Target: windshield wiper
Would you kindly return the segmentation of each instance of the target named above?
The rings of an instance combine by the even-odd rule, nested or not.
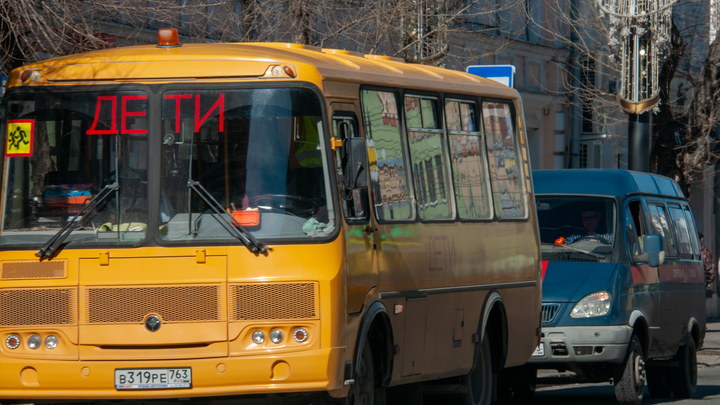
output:
[[[602,255],[590,252],[580,249],[576,248],[566,245],[558,245],[553,243],[541,242],[541,245],[546,246],[551,246],[558,247],[570,250],[579,252],[598,259],[604,260],[606,257]]]
[[[78,213],[44,244],[36,254],[36,256],[42,259],[45,258],[50,258],[55,250],[60,246],[73,230],[82,222],[77,219],[86,213],[91,213],[104,201],[111,195],[119,189],[119,183],[117,181],[107,185],[89,201],[80,208]]]
[[[221,204],[197,181],[190,179],[187,184],[188,188],[196,192],[201,198],[211,209],[216,215],[213,216],[223,228],[238,239],[254,254],[266,254],[269,249],[259,241],[227,212],[223,208]]]

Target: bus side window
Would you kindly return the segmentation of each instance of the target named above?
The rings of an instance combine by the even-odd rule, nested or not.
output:
[[[668,205],[668,210],[672,219],[672,223],[674,227],[675,233],[678,239],[678,245],[679,255],[681,258],[692,259],[693,253],[690,236],[688,230],[688,226],[681,207],[677,205]]]
[[[642,209],[639,200],[628,202],[625,217],[626,239],[628,251],[631,257],[641,253],[642,247],[640,244],[640,239],[644,234]]]
[[[495,210],[497,217],[503,219],[511,219],[526,218],[527,212],[520,171],[523,163],[519,158],[513,116],[509,103],[501,102],[483,102],[482,107],[484,134],[486,142],[490,176]]]
[[[654,233],[662,234],[663,242],[663,248],[666,257],[676,257],[676,248],[672,233],[669,227],[669,223],[664,206],[656,204],[648,204],[651,216],[651,220],[654,228]]]
[[[365,126],[367,140],[371,193],[376,215],[378,221],[406,221],[415,219],[414,206],[410,203],[407,160],[403,152],[403,146],[397,101],[395,93],[382,91],[368,90],[362,90],[361,95],[362,113]]]
[[[364,221],[368,221],[367,196],[367,189],[346,190],[341,189],[342,196],[344,201],[342,205],[345,217],[349,222]],[[343,140],[347,138],[358,137],[357,122],[355,117],[337,115],[333,117],[333,134],[337,140]],[[342,152],[341,148],[336,148],[335,153],[337,172],[339,176],[343,175]]]
[[[699,244],[697,231],[694,222],[692,214],[686,205],[683,208],[684,214],[686,219],[691,240],[693,253],[695,257],[699,259],[701,254],[701,250]]]

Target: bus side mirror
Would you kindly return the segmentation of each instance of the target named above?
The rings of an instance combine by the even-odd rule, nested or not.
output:
[[[344,185],[346,190],[357,189],[364,189],[367,185],[367,175],[366,171],[367,153],[365,140],[361,138],[348,138],[343,140],[342,146],[345,154],[343,171],[344,175]]]
[[[664,252],[662,249],[662,236],[658,234],[650,234],[641,237],[641,246],[643,246],[643,251],[633,257],[633,263],[645,263],[652,267],[656,267],[664,262]]]

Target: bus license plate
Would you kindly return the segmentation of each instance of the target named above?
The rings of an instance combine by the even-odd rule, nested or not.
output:
[[[115,385],[117,390],[150,389],[167,389],[188,388],[192,388],[192,377],[191,368],[158,368],[136,369],[115,369]]]
[[[544,343],[540,343],[532,355],[533,356],[544,356]]]

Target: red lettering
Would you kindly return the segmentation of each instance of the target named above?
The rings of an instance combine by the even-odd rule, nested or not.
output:
[[[126,104],[128,100],[146,100],[148,96],[123,96],[122,99],[121,122],[121,128],[122,134],[147,134],[149,130],[145,129],[135,129],[131,130],[126,128],[126,121],[127,117],[140,116],[145,116],[146,112],[143,111],[139,112],[128,112],[126,108]]]
[[[180,99],[191,99],[193,95],[187,94],[178,94],[176,95],[165,95],[164,98],[167,99],[176,99],[176,105],[175,120],[176,118],[175,132],[178,133],[180,132]],[[197,111],[196,114],[197,117]]]
[[[224,94],[220,94],[218,100],[209,110],[200,121],[199,117],[200,101],[200,96],[198,93],[195,97],[195,133],[199,132],[200,127],[208,118],[215,108],[219,106],[219,132],[224,132]]]
[[[114,134],[118,134],[116,122],[117,117],[116,112],[117,96],[98,96],[97,101],[96,110],[93,123],[91,128],[86,132],[86,135],[97,135]],[[101,109],[102,101],[111,101],[112,107],[111,129],[101,130],[96,129],[99,119]]]

